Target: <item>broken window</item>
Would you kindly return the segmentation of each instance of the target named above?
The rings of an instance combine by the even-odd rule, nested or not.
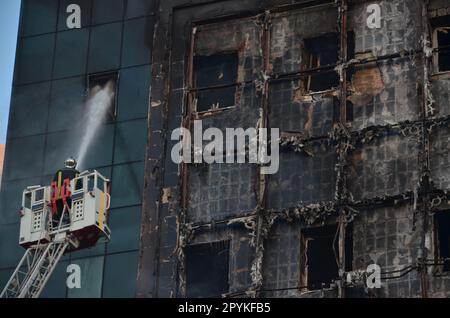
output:
[[[238,68],[238,52],[223,52],[208,56],[194,56],[194,80],[196,92],[197,105],[196,112],[202,112],[236,105],[235,104],[236,87]]]
[[[433,48],[438,50],[434,54],[434,68],[436,72],[445,72],[450,71],[450,16],[443,16],[430,20],[433,27]]]
[[[339,35],[336,33],[332,33],[313,38],[304,40],[303,47],[303,65],[304,69],[316,69],[324,66],[336,64],[339,58]],[[307,77],[304,84],[306,93],[315,92],[328,90],[339,86],[339,75],[333,70],[329,70],[325,71],[317,71]]]
[[[311,74],[306,77],[304,81],[304,90],[306,93],[319,92],[329,90],[338,87],[340,84],[339,74],[334,69],[320,70],[316,70],[314,69],[319,69],[326,66],[333,66],[339,62],[340,46],[340,38],[339,33],[331,33],[304,40],[302,57],[304,70],[313,70]],[[352,59],[354,56],[354,47],[355,45],[353,32],[348,32],[347,37],[347,51],[348,59]],[[349,70],[349,78],[351,78],[352,70]]]
[[[332,281],[338,278],[338,269],[339,250],[338,246],[339,238],[337,225],[331,225],[320,227],[306,229],[302,230],[301,239],[300,286],[305,287],[309,290],[316,290],[324,288],[329,288]],[[352,271],[353,245],[352,226],[347,224],[345,239],[345,271]]]
[[[311,68],[315,68],[317,67],[336,64],[339,58],[339,33],[332,33],[313,38],[304,40],[304,49],[306,60],[307,65]]]
[[[118,72],[112,72],[110,73],[94,74],[88,76],[88,107],[99,107],[99,113],[104,113],[104,119],[107,123],[115,120],[117,112],[117,92]],[[100,109],[104,107],[107,109]]]
[[[435,214],[435,227],[436,249],[436,257],[439,259],[450,259],[450,211],[442,211],[444,212],[439,212]],[[447,272],[450,271],[450,261],[446,260],[443,267],[443,271]]]
[[[186,256],[186,295],[188,298],[207,297],[221,297],[221,295],[229,291],[229,283],[228,279],[229,267],[229,241],[216,242],[189,246],[185,249]]]

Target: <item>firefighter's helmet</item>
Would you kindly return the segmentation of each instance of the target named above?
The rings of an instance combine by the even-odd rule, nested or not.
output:
[[[65,162],[65,167],[71,169],[75,169],[77,165],[77,161],[73,158],[68,158]]]

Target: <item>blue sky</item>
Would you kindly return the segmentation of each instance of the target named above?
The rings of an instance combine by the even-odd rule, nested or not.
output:
[[[11,93],[15,56],[17,37],[21,0],[1,0],[0,3],[0,82],[0,143],[6,143],[6,135],[9,112]]]

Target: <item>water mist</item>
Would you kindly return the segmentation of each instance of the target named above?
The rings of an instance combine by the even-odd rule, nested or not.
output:
[[[109,110],[114,100],[114,81],[111,80],[103,86],[98,85],[91,89],[90,96],[86,103],[87,109],[80,128],[83,133],[77,154],[78,166],[81,170],[88,168],[84,166],[88,151],[92,142],[97,135],[102,124],[106,118]]]

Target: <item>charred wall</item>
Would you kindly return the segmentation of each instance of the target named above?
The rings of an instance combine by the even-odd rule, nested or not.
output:
[[[447,14],[446,1],[431,1],[428,6],[420,0],[375,1],[381,6],[381,29],[368,29],[366,23],[368,1],[181,1],[160,1],[154,37],[152,94],[149,110],[149,125],[138,281],[138,296],[186,296],[186,251],[190,245],[229,241],[229,296],[318,297],[413,297],[442,296],[450,292],[445,274],[437,275],[441,260],[436,255],[434,214],[437,209],[445,210],[448,186],[448,80],[441,74],[436,75],[432,67],[431,41],[421,41],[430,37],[429,20],[432,16]],[[174,164],[170,159],[172,131],[180,126],[191,129],[194,120],[203,120],[203,127],[278,127],[281,132],[280,170],[276,175],[262,176],[258,165],[196,164]],[[302,232],[324,225],[336,225],[338,230],[337,266],[343,270],[363,270],[374,262],[382,267],[383,288],[367,292],[344,284],[344,277],[336,277],[336,282],[323,290],[307,291],[302,286]],[[212,70],[211,87],[198,87],[196,60],[231,52],[237,56],[236,76],[219,76]],[[214,103],[214,107],[199,110],[199,100],[206,95],[211,102],[231,91],[232,106]],[[338,40],[332,53],[323,55],[310,43],[322,43],[324,37]],[[344,246],[346,232],[350,228],[354,239],[352,247]],[[353,255],[349,265],[345,260],[350,249]],[[330,61],[321,65],[317,60]]]

